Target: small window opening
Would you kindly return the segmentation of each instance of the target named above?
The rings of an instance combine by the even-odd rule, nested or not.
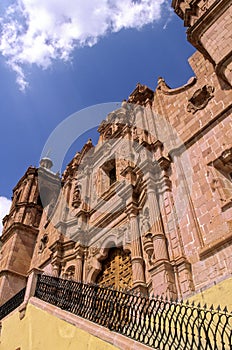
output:
[[[109,172],[110,185],[111,185],[116,182],[116,169],[114,166]]]
[[[106,175],[107,177],[105,185],[105,190],[107,190],[107,187],[112,185],[113,184],[117,181],[116,162],[115,159],[111,159],[108,161],[106,161],[102,167],[102,169]],[[107,182],[107,186],[106,184]]]

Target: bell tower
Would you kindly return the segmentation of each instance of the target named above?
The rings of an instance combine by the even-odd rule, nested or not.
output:
[[[37,169],[33,167],[29,167],[24,175],[19,181],[13,190],[12,204],[9,213],[3,220],[4,229],[1,238],[2,245],[1,254],[0,289],[1,303],[4,302],[15,294],[25,286],[26,282],[26,275],[28,271],[38,231],[42,210],[38,192],[38,174]]]
[[[232,53],[231,36],[232,26],[231,22],[232,10],[231,0],[195,0],[191,1],[185,0],[172,0],[172,6],[179,17],[184,20],[184,24],[187,28],[187,35],[188,41],[207,59],[213,64],[217,76],[225,82],[231,87],[232,85]]]
[[[29,167],[24,175],[19,181],[13,190],[12,204],[9,213],[3,220],[3,232],[1,238],[1,242],[2,246],[0,260],[0,304],[3,303],[14,295],[26,285],[27,274],[30,268],[31,260],[33,255],[39,229],[43,208],[58,194],[60,183],[59,175],[54,173],[50,170],[52,166],[52,161],[48,158],[43,158],[40,162],[40,168]],[[44,191],[46,191],[46,197],[42,192]]]

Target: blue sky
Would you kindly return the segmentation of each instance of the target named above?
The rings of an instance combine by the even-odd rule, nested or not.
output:
[[[0,51],[0,71],[1,145],[0,202],[0,216],[6,207],[6,198],[10,199],[14,187],[29,165],[38,166],[39,160],[44,144],[57,125],[73,113],[89,106],[100,103],[121,101],[129,96],[138,82],[155,89],[158,77],[162,76],[171,87],[178,87],[187,82],[190,77],[194,75],[187,60],[195,50],[187,43],[184,24],[171,10],[170,3],[163,0],[144,0],[140,1],[124,0],[79,1],[69,0],[29,0],[11,1],[2,0],[0,7],[0,28],[1,32]]]

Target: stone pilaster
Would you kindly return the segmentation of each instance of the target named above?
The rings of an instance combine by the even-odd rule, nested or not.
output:
[[[27,202],[29,201],[30,193],[32,185],[33,179],[33,175],[29,176],[31,175],[29,175],[24,189],[22,197],[22,202]]]
[[[60,275],[62,264],[62,254],[61,250],[62,244],[61,242],[57,241],[50,247],[50,249],[52,252],[52,262],[51,260],[52,268],[52,272],[54,277],[59,277]]]
[[[160,295],[164,295],[170,297],[176,297],[177,295],[175,283],[175,277],[173,268],[170,261],[167,246],[167,242],[163,228],[163,225],[160,213],[160,210],[157,198],[155,181],[152,180],[152,177],[150,173],[147,183],[147,194],[149,206],[149,216],[150,228],[149,237],[145,233],[144,246],[145,252],[148,247],[148,240],[153,243],[153,249],[149,243],[149,253],[150,266],[149,270],[151,277],[154,292]]]
[[[132,203],[127,209],[127,213],[129,218],[131,233],[131,253],[132,269],[133,289],[137,290],[143,293],[146,293],[146,288],[144,269],[144,260],[142,254],[142,248],[141,243],[140,230],[138,220],[138,210]]]

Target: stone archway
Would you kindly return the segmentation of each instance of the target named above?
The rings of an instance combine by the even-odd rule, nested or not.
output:
[[[101,286],[116,288],[125,288],[127,289],[132,287],[132,269],[130,253],[125,251],[121,248],[115,248],[109,248],[108,255],[106,259],[102,261],[102,268],[97,277],[95,283]]]

